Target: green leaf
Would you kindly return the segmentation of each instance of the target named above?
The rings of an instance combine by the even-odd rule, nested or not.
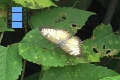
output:
[[[2,6],[0,2],[0,17],[6,17],[7,15],[7,11],[5,9],[6,6],[3,4]]]
[[[12,0],[1,0],[0,3],[0,10],[1,8],[0,13],[2,10],[3,13],[7,14],[7,5],[9,5],[11,1]],[[0,15],[1,17],[1,12]],[[6,16],[8,15],[4,15]]]
[[[118,53],[120,50],[120,36],[113,33],[112,31],[112,27],[110,25],[106,26],[102,24],[100,25],[94,30],[93,35],[91,38],[91,39],[86,40],[83,42],[83,46],[81,47],[83,47],[83,51],[86,53],[90,54],[92,56],[98,55],[101,56],[101,57],[110,55],[111,56],[118,54]]]
[[[120,80],[120,74],[119,76],[109,77],[107,77],[99,80]]]
[[[57,6],[50,0],[14,0],[15,2],[24,6],[25,7],[33,9],[37,9],[44,8],[52,6]]]
[[[3,20],[5,19],[0,18],[0,32],[11,31],[15,31],[12,29],[8,29],[7,27],[7,23]]]
[[[93,0],[86,0],[88,1],[82,0],[76,0],[76,2],[75,2],[73,7],[76,7],[80,9],[87,10],[90,6]],[[70,0],[72,4],[72,2],[75,0]]]
[[[35,29],[31,31],[25,35],[25,36],[19,44],[19,54],[25,59],[34,63],[41,64],[45,66],[59,66],[70,65],[74,65],[80,63],[86,63],[86,62],[88,63],[87,59],[82,57],[80,58],[74,57],[69,55],[63,51],[59,48],[54,48],[57,46],[55,45],[43,37],[38,30],[39,29]]]
[[[41,26],[49,27],[53,27],[56,28],[54,27],[66,29],[70,31],[70,32],[74,32],[74,33],[78,31],[75,29],[81,29],[82,27],[83,25],[84,27],[86,20],[87,22],[88,17],[94,14],[96,14],[91,12],[86,11],[73,8],[68,7],[70,8],[68,8],[64,7],[62,8],[55,8],[44,11],[43,11],[32,16],[32,18],[30,20],[31,23],[33,28],[37,28]]]
[[[39,77],[40,73],[36,73],[31,75],[30,76],[25,78],[24,80],[39,80]]]
[[[97,80],[107,77],[111,77],[119,75],[119,74],[114,71],[111,70],[106,68],[107,67],[96,66],[91,64],[87,64],[83,63],[85,64],[71,65],[73,66],[59,67],[52,67],[48,70],[46,72],[45,71],[41,80]]]
[[[68,7],[72,7],[77,8],[83,10],[87,10],[90,6],[93,0],[71,0],[67,1],[61,2],[60,6],[65,7],[63,6]],[[51,0],[55,2],[56,1],[56,2],[59,1],[61,0],[59,0]],[[65,4],[62,4],[63,3]]]
[[[0,76],[0,80],[17,80],[20,74],[21,74],[22,66],[22,59],[19,55],[18,52],[18,48],[16,44],[11,45],[9,48],[8,48],[1,46],[0,47],[0,69],[1,75]]]

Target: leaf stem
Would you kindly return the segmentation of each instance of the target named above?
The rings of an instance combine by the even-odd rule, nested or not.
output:
[[[0,36],[0,45],[4,34],[4,32],[2,32]]]
[[[41,79],[43,75],[44,69],[43,71],[43,66],[41,64],[41,70],[39,78],[39,80],[41,80]]]
[[[25,72],[26,60],[24,58],[23,64],[23,68],[21,76],[21,80],[23,80]]]

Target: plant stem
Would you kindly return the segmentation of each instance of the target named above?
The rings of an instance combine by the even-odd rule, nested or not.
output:
[[[44,69],[43,71],[43,66],[41,64],[41,70],[39,78],[39,80],[41,80],[41,79],[43,75]]]
[[[106,26],[107,25],[111,22],[113,15],[115,11],[116,6],[118,2],[118,0],[111,0],[110,5],[109,3],[108,9],[103,22]]]
[[[4,34],[4,32],[2,32],[0,36],[0,45]]]
[[[23,80],[25,72],[26,60],[24,58],[23,64],[23,68],[21,76],[21,80]]]

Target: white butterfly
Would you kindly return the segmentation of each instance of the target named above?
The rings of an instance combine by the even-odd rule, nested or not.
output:
[[[80,48],[81,41],[77,36],[73,36],[67,31],[63,29],[57,28],[53,29],[55,28],[39,28],[40,33],[47,39],[58,46],[67,53],[71,55],[80,57],[81,55],[81,51],[82,53],[81,46]]]

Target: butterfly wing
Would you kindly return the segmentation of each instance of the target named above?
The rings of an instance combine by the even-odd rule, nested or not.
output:
[[[39,28],[40,33],[47,39],[55,44],[63,43],[61,42],[63,41],[70,38],[71,34],[67,31],[62,29],[58,29],[48,28]]]
[[[81,41],[78,37],[74,36],[72,37],[69,39],[68,39],[61,44],[60,43],[60,48],[66,52],[67,53],[71,55],[80,57],[82,52],[81,47],[80,48]]]

